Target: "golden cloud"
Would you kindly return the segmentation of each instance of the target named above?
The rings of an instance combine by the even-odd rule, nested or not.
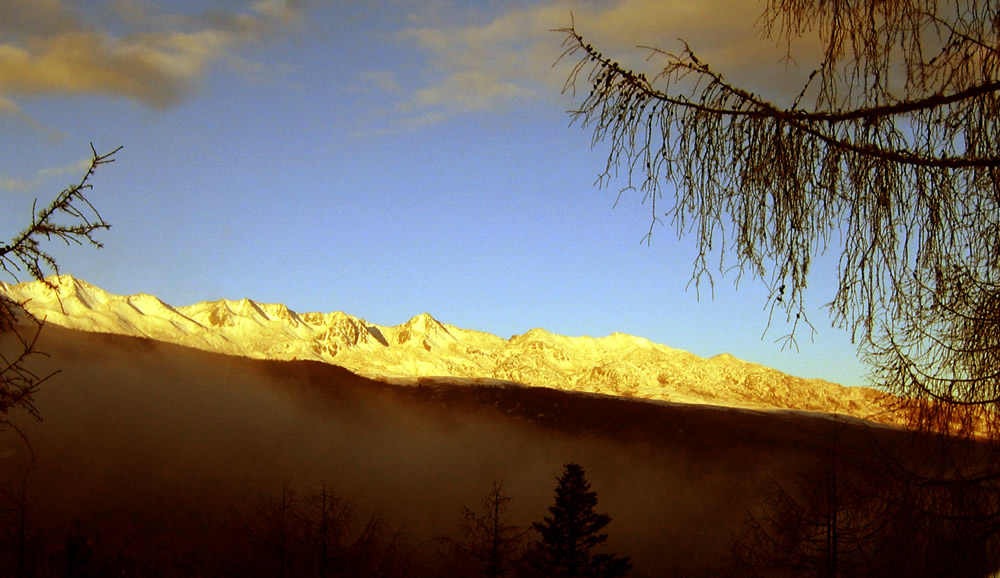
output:
[[[409,113],[422,109],[436,108],[440,117],[474,110],[495,109],[524,98],[557,98],[573,61],[553,66],[561,53],[563,36],[552,30],[575,24],[576,30],[607,55],[630,67],[654,76],[658,71],[658,57],[651,57],[650,47],[677,52],[686,41],[701,59],[733,81],[756,90],[768,87],[797,92],[818,56],[807,40],[793,46],[802,70],[786,58],[789,47],[763,37],[758,22],[763,6],[746,0],[620,0],[616,2],[590,2],[565,0],[536,7],[508,11],[483,24],[410,27],[400,36],[429,55],[433,81],[413,91],[399,110]]]
[[[82,8],[55,0],[9,0],[0,11],[0,103],[0,114],[11,113],[16,97],[49,94],[101,94],[126,97],[156,108],[165,108],[180,102],[203,77],[211,64],[233,55],[236,50],[287,24],[296,22],[300,3],[280,0],[259,0],[242,13],[211,12],[194,16],[161,13],[146,5],[128,0],[120,0],[114,4],[114,11],[127,33],[119,35],[90,25],[79,15]]]

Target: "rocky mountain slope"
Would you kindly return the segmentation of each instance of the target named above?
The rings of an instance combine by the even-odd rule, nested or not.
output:
[[[52,324],[85,331],[137,336],[222,353],[260,359],[313,360],[339,365],[359,374],[384,380],[403,381],[430,378],[455,378],[484,382],[495,381],[654,400],[754,408],[776,408],[844,413],[883,422],[885,395],[868,388],[846,387],[820,380],[799,378],[724,354],[707,359],[642,338],[618,333],[601,338],[561,336],[537,328],[507,340],[491,334],[447,325],[424,313],[396,326],[381,326],[344,313],[298,313],[280,304],[257,303],[249,299],[212,301],[176,308],[149,294],[118,296],[65,274],[48,280],[51,286],[38,282],[0,285],[0,291],[23,304],[31,314]]]

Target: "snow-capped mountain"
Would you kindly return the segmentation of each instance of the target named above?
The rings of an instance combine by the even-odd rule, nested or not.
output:
[[[31,282],[14,285],[0,282],[0,292],[23,304],[32,315],[49,323],[83,331],[131,335],[222,353],[261,359],[314,360],[339,365],[359,374],[385,380],[402,381],[433,377],[505,382],[655,400],[756,408],[778,408],[842,413],[882,421],[884,395],[869,388],[843,386],[820,380],[799,378],[724,354],[707,359],[635,336],[616,333],[602,338],[561,336],[537,328],[507,339],[442,323],[425,312],[398,326],[381,326],[345,313],[298,313],[281,304],[261,304],[248,299],[204,302],[182,307],[170,306],[151,294],[116,296],[78,279],[66,275],[48,278],[48,283]]]

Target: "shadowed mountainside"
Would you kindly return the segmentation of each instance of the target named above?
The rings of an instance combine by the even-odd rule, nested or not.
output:
[[[474,505],[494,480],[502,479],[513,500],[511,512],[514,523],[527,525],[545,513],[554,479],[568,460],[583,463],[600,498],[600,508],[613,516],[610,548],[633,556],[636,576],[660,574],[671,567],[691,575],[710,574],[725,565],[729,540],[776,480],[789,480],[828,451],[834,421],[824,416],[794,412],[744,410],[642,401],[517,386],[468,386],[428,379],[407,387],[369,380],[327,363],[256,360],[215,354],[146,339],[82,332],[51,326],[44,329],[39,347],[50,356],[36,359],[38,370],[61,369],[37,396],[43,423],[15,415],[39,457],[29,477],[31,528],[37,537],[66,536],[78,520],[96,536],[95,551],[114,551],[141,559],[163,555],[192,564],[222,563],[234,534],[233,513],[256,496],[278,494],[286,482],[309,488],[322,481],[365,511],[377,510],[404,528],[416,552],[426,552],[428,539],[456,531],[462,506]],[[27,462],[24,446],[11,431],[0,437],[5,487],[11,487]],[[864,445],[873,433],[886,440],[900,434],[896,429],[842,423],[841,445]],[[213,543],[213,562],[205,559],[204,543]]]

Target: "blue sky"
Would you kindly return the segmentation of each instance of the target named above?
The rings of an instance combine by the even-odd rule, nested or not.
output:
[[[159,1],[12,0],[0,6],[0,188],[4,201],[0,225],[8,238],[26,224],[33,199],[43,201],[80,176],[92,142],[100,153],[123,145],[115,161],[95,175],[91,199],[114,228],[100,236],[106,248],[53,247],[63,270],[116,294],[152,293],[174,306],[227,297],[284,303],[298,311],[342,311],[390,326],[425,311],[447,323],[508,337],[539,326],[560,334],[602,336],[618,330],[706,356],[725,352],[798,375],[861,385],[865,371],[846,332],[831,327],[822,305],[832,299],[836,260],[819,260],[808,293],[817,334],[800,333],[798,353],[774,343],[789,329],[778,319],[767,332],[766,291],[760,281],[716,276],[715,290],[688,288],[695,242],[659,226],[649,247],[640,242],[650,222],[649,208],[631,193],[614,206],[622,181],[598,189],[594,181],[605,165],[606,145],[591,148],[589,132],[568,124],[575,99],[560,92],[568,69],[557,62],[563,37],[549,30],[570,24],[628,65],[655,70],[638,44],[676,49],[679,36],[733,81],[780,92],[800,74],[753,25],[762,4],[734,0],[693,3],[678,0],[429,2]]]

